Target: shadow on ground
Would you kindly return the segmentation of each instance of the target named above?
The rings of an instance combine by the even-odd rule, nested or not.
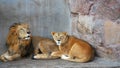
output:
[[[14,61],[2,63],[1,61],[0,64],[0,68],[120,68],[120,63],[119,62],[115,62],[113,61],[107,60],[103,58],[96,57],[95,60],[87,63],[79,63],[71,62],[59,59],[49,60],[33,60],[29,58],[26,59],[26,58]]]

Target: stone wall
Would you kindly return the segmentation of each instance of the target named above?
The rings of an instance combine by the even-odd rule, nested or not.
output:
[[[77,37],[85,40],[89,42],[95,49],[97,53],[97,55],[101,56],[102,57],[109,58],[113,60],[119,60],[120,62],[120,0],[69,0],[70,9],[71,13],[72,27],[72,34]]]

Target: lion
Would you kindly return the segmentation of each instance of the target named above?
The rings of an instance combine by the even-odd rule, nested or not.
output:
[[[94,51],[92,47],[86,42],[73,36],[68,35],[67,32],[51,32],[52,35],[54,40],[59,47],[59,51],[54,52],[50,55],[55,56],[61,57],[61,59],[70,61],[79,62],[87,62],[93,59],[94,55]]]
[[[38,36],[33,36],[32,39],[33,48],[34,48],[33,54],[34,54],[32,58],[33,59],[55,59],[59,57],[55,57],[51,56],[51,53],[59,50],[58,47],[57,45],[56,47],[56,42],[55,44],[54,40],[51,39]]]
[[[31,45],[31,33],[29,27],[29,25],[24,23],[15,23],[9,28],[9,32],[7,37],[6,44],[8,48],[8,50],[0,56],[0,60],[4,62],[15,60],[20,58],[23,57],[27,56],[27,54],[31,53],[29,52],[28,52],[31,46],[30,43]]]

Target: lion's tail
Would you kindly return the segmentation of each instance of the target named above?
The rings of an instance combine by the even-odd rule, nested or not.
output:
[[[63,59],[66,60],[75,62],[79,62],[83,63],[91,61],[94,59],[94,50],[93,53],[91,56],[80,58],[73,58]]]
[[[74,62],[82,62],[80,63],[88,62],[90,60],[88,58],[84,57],[85,58],[77,59],[79,58],[71,59],[64,59],[66,60]]]
[[[66,57],[62,57],[61,59],[70,61],[75,62],[83,62],[81,63],[87,62],[91,60],[91,58],[89,57],[78,58],[74,58]]]

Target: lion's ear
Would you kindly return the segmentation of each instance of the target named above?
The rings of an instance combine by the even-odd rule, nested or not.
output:
[[[67,35],[67,32],[61,32],[65,35]]]
[[[51,32],[52,36],[53,35],[57,32]]]
[[[29,24],[26,23],[25,25],[29,27]]]

